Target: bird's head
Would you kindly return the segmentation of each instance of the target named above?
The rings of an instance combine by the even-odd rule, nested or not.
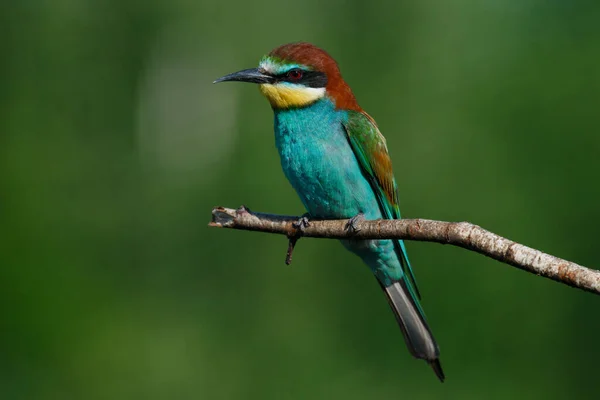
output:
[[[336,61],[325,51],[309,43],[300,42],[287,44],[277,47],[261,59],[258,68],[248,69],[233,73],[217,79],[214,83],[229,81],[237,81],[254,83],[258,84],[262,93],[269,101],[274,109],[300,108],[305,107],[325,97],[333,101],[337,108],[342,109],[360,110],[352,91],[342,78]]]

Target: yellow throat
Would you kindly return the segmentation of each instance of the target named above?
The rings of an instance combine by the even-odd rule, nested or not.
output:
[[[261,84],[259,87],[261,92],[269,101],[272,107],[282,109],[300,107],[308,105],[323,97],[325,94],[325,88],[314,88],[297,85],[288,85],[278,83],[280,84]]]

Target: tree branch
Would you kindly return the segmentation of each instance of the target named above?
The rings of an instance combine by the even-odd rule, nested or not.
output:
[[[468,222],[446,222],[421,219],[381,220],[368,220],[356,222],[356,230],[347,228],[348,220],[311,220],[309,225],[299,231],[295,224],[300,217],[285,216],[251,212],[243,206],[237,210],[220,207],[212,209],[212,221],[208,226],[265,232],[285,235],[292,240],[297,240],[299,236],[319,238],[342,239],[398,239],[433,242],[453,245],[477,252],[486,256],[534,274],[539,275],[593,293],[600,294],[600,271],[590,269],[569,261],[564,260],[509,240]]]

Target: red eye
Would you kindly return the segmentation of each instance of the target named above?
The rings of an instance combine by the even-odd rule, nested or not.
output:
[[[302,71],[298,69],[292,69],[294,70],[290,70],[287,74],[287,76],[289,79],[297,81],[301,79],[303,75]]]

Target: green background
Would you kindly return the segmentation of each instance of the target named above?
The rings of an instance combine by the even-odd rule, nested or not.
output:
[[[283,265],[287,241],[281,236],[207,228],[212,206],[247,206],[258,211],[301,215],[303,207],[281,172],[273,138],[271,109],[253,85],[210,84],[217,76],[255,66],[261,56],[279,44],[300,40],[312,41],[333,54],[363,107],[376,119],[387,138],[400,190],[403,216],[473,222],[504,236],[587,266],[598,267],[600,140],[600,3],[591,1],[344,1],[262,2],[258,1],[8,0],[0,4],[0,398],[7,399],[510,399],[598,398],[600,298],[518,270],[461,249],[427,243],[407,243],[431,325],[440,345],[447,381],[441,385],[424,362],[412,359],[381,291],[366,267],[334,240],[300,240],[291,267]]]

